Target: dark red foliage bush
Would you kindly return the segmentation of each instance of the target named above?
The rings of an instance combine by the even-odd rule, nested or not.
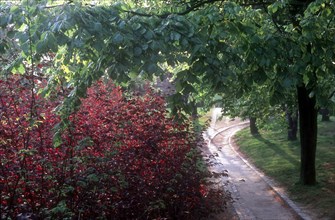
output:
[[[0,81],[0,151],[1,159],[0,175],[1,205],[1,218],[14,218],[20,213],[34,213],[38,218],[61,219],[133,219],[176,218],[181,219],[194,218],[193,211],[200,208],[207,192],[206,188],[202,183],[205,174],[196,166],[201,160],[196,149],[196,137],[188,123],[177,123],[167,115],[164,99],[149,90],[144,96],[136,96],[126,99],[118,87],[100,82],[88,90],[87,98],[82,100],[82,107],[69,117],[69,125],[62,135],[62,143],[57,147],[53,146],[53,128],[61,120],[53,111],[58,103],[48,101],[36,95],[35,90],[20,80],[8,79]]]
[[[57,184],[53,175],[58,175],[56,167],[62,156],[58,153],[60,149],[56,149],[52,147],[52,133],[51,129],[59,120],[57,116],[51,112],[54,107],[34,94],[35,92],[27,80],[23,79],[14,79],[0,80],[0,153],[1,157],[0,178],[1,202],[1,218],[13,217],[20,212],[22,205],[28,204],[32,210],[38,210],[46,207],[54,203],[49,200],[50,190],[55,189],[54,183]]]

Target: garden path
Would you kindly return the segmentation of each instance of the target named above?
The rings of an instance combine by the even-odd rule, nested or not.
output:
[[[212,122],[205,135],[205,138],[208,142],[207,149],[204,150],[204,156],[207,161],[211,161],[210,171],[216,173],[221,173],[226,169],[228,172],[228,177],[221,177],[222,181],[226,182],[225,187],[231,194],[234,201],[233,206],[236,213],[236,219],[245,220],[287,220],[300,219],[309,220],[311,218],[301,211],[302,210],[286,196],[284,191],[271,180],[254,167],[247,161],[241,157],[239,153],[233,147],[232,137],[235,133],[248,125],[247,121],[242,121],[238,119],[234,120],[227,118],[223,118],[219,121],[217,115],[221,111],[217,109],[213,111]]]

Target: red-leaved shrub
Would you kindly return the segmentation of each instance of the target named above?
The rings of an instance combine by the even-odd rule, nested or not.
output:
[[[194,210],[200,209],[203,200],[208,191],[202,183],[204,172],[199,170],[196,165],[200,160],[196,147],[196,139],[190,124],[176,122],[167,115],[164,99],[149,90],[145,95],[125,99],[121,90],[110,83],[98,83],[88,90],[87,98],[83,99],[81,108],[69,117],[69,125],[62,135],[62,143],[56,148],[52,143],[54,133],[52,128],[61,120],[52,112],[58,103],[45,100],[35,94],[35,89],[17,79],[0,80],[0,161],[1,218],[15,218],[18,214],[25,215],[32,213],[34,218],[65,219],[132,219],[175,218],[182,219],[193,218]]]

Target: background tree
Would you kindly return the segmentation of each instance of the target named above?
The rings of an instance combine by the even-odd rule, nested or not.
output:
[[[315,184],[315,161],[316,139],[317,132],[316,125],[318,103],[329,98],[323,94],[330,93],[324,80],[333,81],[334,66],[333,61],[334,42],[331,36],[333,32],[332,28],[334,24],[332,13],[334,6],[326,1],[316,1],[310,4],[301,4],[297,6],[295,2],[277,2],[267,5],[264,10],[258,9],[264,8],[262,3],[256,3],[259,8],[242,6],[227,1],[219,12],[211,15],[221,22],[210,25],[211,35],[215,40],[207,42],[207,47],[211,52],[210,56],[220,60],[216,64],[207,58],[202,59],[200,54],[193,65],[202,66],[212,70],[213,66],[217,67],[215,74],[206,74],[215,83],[220,84],[224,75],[240,75],[244,81],[253,81],[256,77],[248,75],[248,68],[260,68],[264,71],[258,77],[272,80],[274,85],[273,90],[279,93],[288,89],[296,88],[299,106],[301,149],[301,183],[306,184]],[[238,71],[230,74],[232,69],[224,71],[223,67],[230,59],[231,55],[221,51],[238,54],[243,63],[237,67],[241,70],[245,68],[246,72]],[[278,14],[292,15],[292,19],[277,20],[281,18]],[[295,14],[290,8],[301,8]],[[203,65],[195,64],[202,61]],[[294,21],[298,22],[299,26],[295,25]],[[211,47],[212,42],[217,45]],[[243,65],[245,62],[248,66]]]
[[[132,75],[140,74],[145,78],[151,79],[155,75],[163,74],[164,64],[174,67],[187,63],[187,67],[181,70],[176,76],[181,89],[172,98],[179,109],[185,106],[180,100],[186,91],[195,93],[203,88],[209,89],[214,93],[224,93],[229,86],[225,83],[234,78],[241,86],[257,81],[260,85],[268,79],[274,83],[270,91],[279,93],[296,88],[299,106],[301,150],[301,183],[306,184],[315,184],[316,119],[319,103],[329,99],[329,84],[334,83],[334,4],[328,0],[305,1],[243,2],[209,0],[184,1],[174,1],[168,2],[154,1],[147,5],[140,5],[138,1],[119,3],[110,6],[92,5],[84,5],[79,2],[69,2],[62,5],[52,6],[43,1],[24,1],[20,6],[1,6],[1,28],[13,27],[13,32],[5,33],[6,38],[12,38],[17,44],[21,51],[18,57],[10,62],[2,72],[20,72],[22,66],[29,61],[26,54],[33,54],[32,58],[38,66],[46,56],[53,61],[53,65],[43,67],[49,70],[47,77],[50,81],[44,94],[48,96],[50,89],[56,84],[61,84],[72,91],[59,109],[62,114],[68,114],[80,104],[80,97],[84,97],[87,89],[95,81],[103,76],[107,76],[122,84],[128,82]],[[0,48],[8,48],[8,41],[2,41]]]

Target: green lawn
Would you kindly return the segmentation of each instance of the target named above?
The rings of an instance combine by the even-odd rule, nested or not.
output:
[[[287,140],[287,135],[284,129],[261,130],[260,136],[253,137],[247,128],[237,134],[235,138],[240,147],[240,151],[248,157],[251,162],[286,188],[291,199],[305,205],[310,209],[317,213],[319,218],[325,217],[326,218],[335,219],[335,141],[335,117],[331,117],[331,122],[319,122],[319,128],[317,152],[316,164],[318,185],[314,186],[303,186],[298,183],[299,179],[300,153],[299,141],[291,142]]]

